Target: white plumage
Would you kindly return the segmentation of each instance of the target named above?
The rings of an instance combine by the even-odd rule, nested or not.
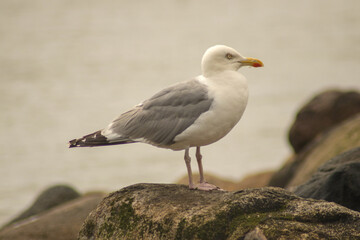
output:
[[[70,141],[70,147],[85,147],[109,145],[139,142],[145,142],[160,147],[175,150],[185,150],[185,160],[188,172],[190,189],[210,190],[218,189],[216,186],[206,183],[203,176],[202,159],[200,152],[200,147],[216,142],[227,134],[239,121],[246,107],[248,96],[248,88],[246,78],[236,70],[243,66],[263,67],[262,62],[258,59],[242,57],[235,49],[222,45],[216,45],[206,50],[201,63],[203,74],[189,81],[182,82],[166,88],[117,118],[106,128],[81,138]],[[196,147],[196,156],[199,168],[200,178],[200,185],[195,185],[192,180],[189,151],[190,147]]]

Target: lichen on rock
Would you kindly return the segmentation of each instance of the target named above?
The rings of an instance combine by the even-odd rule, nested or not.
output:
[[[360,214],[333,203],[309,199],[302,199],[280,188],[265,188],[244,190],[236,192],[214,191],[207,192],[194,190],[189,190],[186,186],[171,184],[137,184],[122,189],[109,195],[93,210],[84,223],[79,235],[79,239],[215,239],[243,239],[248,234],[256,232],[268,239],[300,239],[306,235],[308,239],[327,238],[360,238]]]

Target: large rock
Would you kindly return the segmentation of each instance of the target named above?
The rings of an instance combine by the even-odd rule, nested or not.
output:
[[[88,215],[104,197],[104,193],[91,193],[67,202],[42,213],[25,219],[12,224],[6,227],[0,231],[0,239],[5,240],[73,240],[77,239],[79,231],[85,219]]]
[[[54,207],[74,199],[79,197],[81,195],[77,191],[70,187],[66,185],[57,185],[48,188],[40,194],[31,206],[8,223],[7,225],[29,217],[40,213]]]
[[[312,176],[310,180],[296,189],[294,193],[298,196],[308,198],[321,199],[337,203],[357,211],[360,211],[360,147],[348,151],[332,159],[320,167],[318,171]]]
[[[235,192],[213,191],[209,192],[194,190],[189,190],[185,185],[137,184],[113,193],[106,197],[87,218],[79,234],[79,239],[83,240],[94,239],[204,239],[209,240],[214,239],[218,240],[225,239],[276,239],[360,239],[360,213],[348,209],[337,204],[317,200],[300,198],[280,188],[271,188],[251,189]]]
[[[356,147],[360,146],[360,114],[345,121],[334,128],[330,131],[315,140],[308,146],[300,154],[296,155],[290,160],[277,172],[273,175],[269,183],[270,186],[274,186],[288,188],[292,188],[300,185],[309,180],[311,176],[315,173],[320,166],[332,158],[344,152]]]
[[[289,140],[295,152],[298,153],[317,136],[321,133],[328,130],[339,123],[351,117],[360,112],[360,93],[353,91],[349,91],[329,90],[331,91],[326,91],[316,96],[312,99],[299,111],[293,124],[289,132]]]

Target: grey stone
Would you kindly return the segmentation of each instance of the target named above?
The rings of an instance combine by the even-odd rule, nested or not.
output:
[[[72,188],[66,185],[57,185],[48,188],[39,195],[31,206],[8,223],[7,225],[21,220],[40,213],[47,210],[64,203],[79,197],[81,195]]]
[[[301,185],[295,190],[295,194],[301,197],[319,199],[334,202],[360,212],[360,147],[358,147],[341,154],[322,165],[306,184]]]
[[[218,240],[225,239],[244,239],[247,234],[251,237],[264,237],[268,239],[360,239],[360,213],[348,209],[334,203],[318,200],[300,198],[295,195],[280,188],[266,188],[242,190],[237,192],[189,190],[187,186],[171,184],[137,184],[122,189],[107,196],[87,218],[79,234],[79,240],[92,239],[204,239],[209,240],[214,239]]]
[[[267,240],[267,239],[261,230],[257,226],[254,230],[246,234],[244,240]]]
[[[104,197],[104,193],[91,193],[93,194],[88,194],[50,209],[49,210],[9,225],[0,231],[0,239],[3,240],[73,240],[77,239],[79,231],[84,221],[88,215]]]
[[[312,175],[316,172],[319,167],[334,157],[351,149],[360,146],[360,114],[358,114],[336,126],[330,131],[322,135],[315,140],[300,153],[296,155],[272,176],[269,182],[269,186],[283,187],[290,189],[303,184],[310,179]]]
[[[329,130],[334,126],[347,119],[359,113],[360,113],[360,93],[353,91],[328,90],[317,95],[301,108],[297,114],[294,122],[289,131],[289,141],[295,152],[298,153],[302,151],[310,142],[322,133]]]

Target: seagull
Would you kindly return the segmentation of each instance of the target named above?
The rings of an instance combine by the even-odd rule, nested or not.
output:
[[[80,138],[69,141],[69,147],[91,147],[124,144],[141,142],[162,148],[185,151],[184,158],[186,164],[190,189],[195,189],[208,191],[219,189],[218,187],[206,182],[204,178],[200,148],[213,143],[224,137],[238,122],[242,116],[248,102],[248,87],[246,78],[237,71],[244,66],[263,67],[263,63],[258,59],[242,56],[235,49],[222,45],[216,45],[207,49],[202,58],[201,64],[202,74],[190,80],[175,84],[166,88],[117,117],[105,128]],[[200,179],[200,183],[195,185],[192,178],[191,161],[189,151],[190,147],[195,147]]]

